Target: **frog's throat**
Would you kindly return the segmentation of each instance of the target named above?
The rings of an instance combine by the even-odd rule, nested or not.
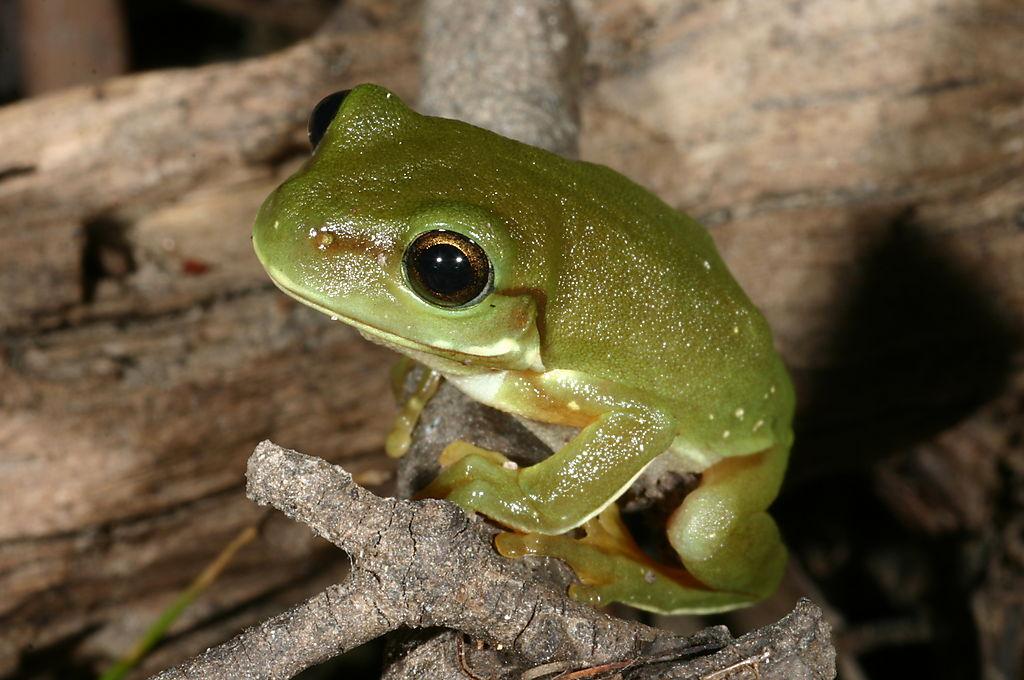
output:
[[[356,318],[338,313],[294,291],[284,282],[272,275],[270,280],[285,294],[303,304],[331,317],[354,327],[365,339],[403,354],[445,375],[466,375],[487,372],[499,367],[494,364],[507,363],[507,357],[499,353],[492,354],[463,352],[458,350],[421,343],[395,334]],[[539,356],[530,362],[539,364]]]

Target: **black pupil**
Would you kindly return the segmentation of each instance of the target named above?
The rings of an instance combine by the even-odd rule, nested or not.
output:
[[[416,255],[415,262],[417,270],[424,285],[432,291],[445,296],[452,295],[470,286],[474,281],[475,275],[469,258],[457,247],[449,244],[437,243],[423,250]]]

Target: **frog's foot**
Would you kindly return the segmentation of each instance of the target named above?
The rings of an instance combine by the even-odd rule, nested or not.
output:
[[[416,498],[441,498],[451,501],[469,512],[477,512],[505,526],[538,531],[544,531],[547,524],[542,515],[542,509],[524,492],[519,483],[520,467],[501,453],[481,448],[463,441],[455,441],[447,446],[438,457],[443,469],[436,479],[418,494]]]
[[[399,458],[405,455],[411,443],[411,433],[426,405],[436,392],[440,384],[441,374],[424,366],[423,372],[413,392],[403,404],[385,441],[385,451],[391,458]],[[403,356],[392,370],[392,387],[397,400],[401,398],[406,377],[415,367],[415,362]]]
[[[552,536],[536,534],[504,533],[496,537],[496,548],[505,557],[540,555],[561,559],[571,567],[582,583],[570,586],[570,597],[593,606],[604,606],[616,601],[645,610],[666,613],[707,613],[725,611],[747,605],[755,599],[748,594],[712,590],[683,570],[658,564],[640,550],[621,521],[617,507],[613,504],[584,525],[585,537],[577,539],[566,535]]]

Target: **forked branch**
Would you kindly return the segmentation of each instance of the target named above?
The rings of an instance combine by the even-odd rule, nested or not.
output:
[[[272,506],[308,526],[352,557],[349,579],[177,667],[155,676],[160,680],[238,678],[289,678],[305,669],[397,628],[450,627],[494,648],[506,650],[523,669],[536,669],[530,677],[541,678],[586,668],[596,669],[591,678],[614,672],[626,677],[724,678],[749,667],[764,679],[833,677],[834,657],[828,626],[817,607],[805,600],[781,622],[733,641],[722,627],[708,629],[691,638],[680,638],[641,624],[617,619],[566,598],[564,589],[529,567],[532,560],[507,560],[492,548],[493,528],[449,503],[435,500],[409,501],[378,497],[355,483],[348,472],[324,461],[264,442],[257,447],[248,464],[248,496],[256,502]]]

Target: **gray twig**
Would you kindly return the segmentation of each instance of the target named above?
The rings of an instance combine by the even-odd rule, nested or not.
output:
[[[352,557],[350,578],[281,615],[245,631],[232,640],[156,677],[160,680],[250,678],[283,679],[398,627],[425,628],[440,626],[460,631],[495,649],[504,650],[524,669],[560,661],[558,667],[577,669],[613,664],[634,670],[637,678],[672,677],[691,679],[756,664],[761,678],[831,677],[835,662],[828,629],[817,607],[806,601],[780,623],[732,642],[723,628],[713,628],[686,640],[638,623],[616,619],[566,598],[564,591],[530,571],[527,560],[508,560],[498,555],[492,545],[493,530],[483,521],[467,517],[458,507],[440,500],[410,501],[378,497],[353,482],[349,472],[323,461],[264,442],[257,447],[248,465],[248,494],[255,502],[274,506],[293,519],[304,522]],[[689,659],[696,651],[725,647],[713,655]]]

